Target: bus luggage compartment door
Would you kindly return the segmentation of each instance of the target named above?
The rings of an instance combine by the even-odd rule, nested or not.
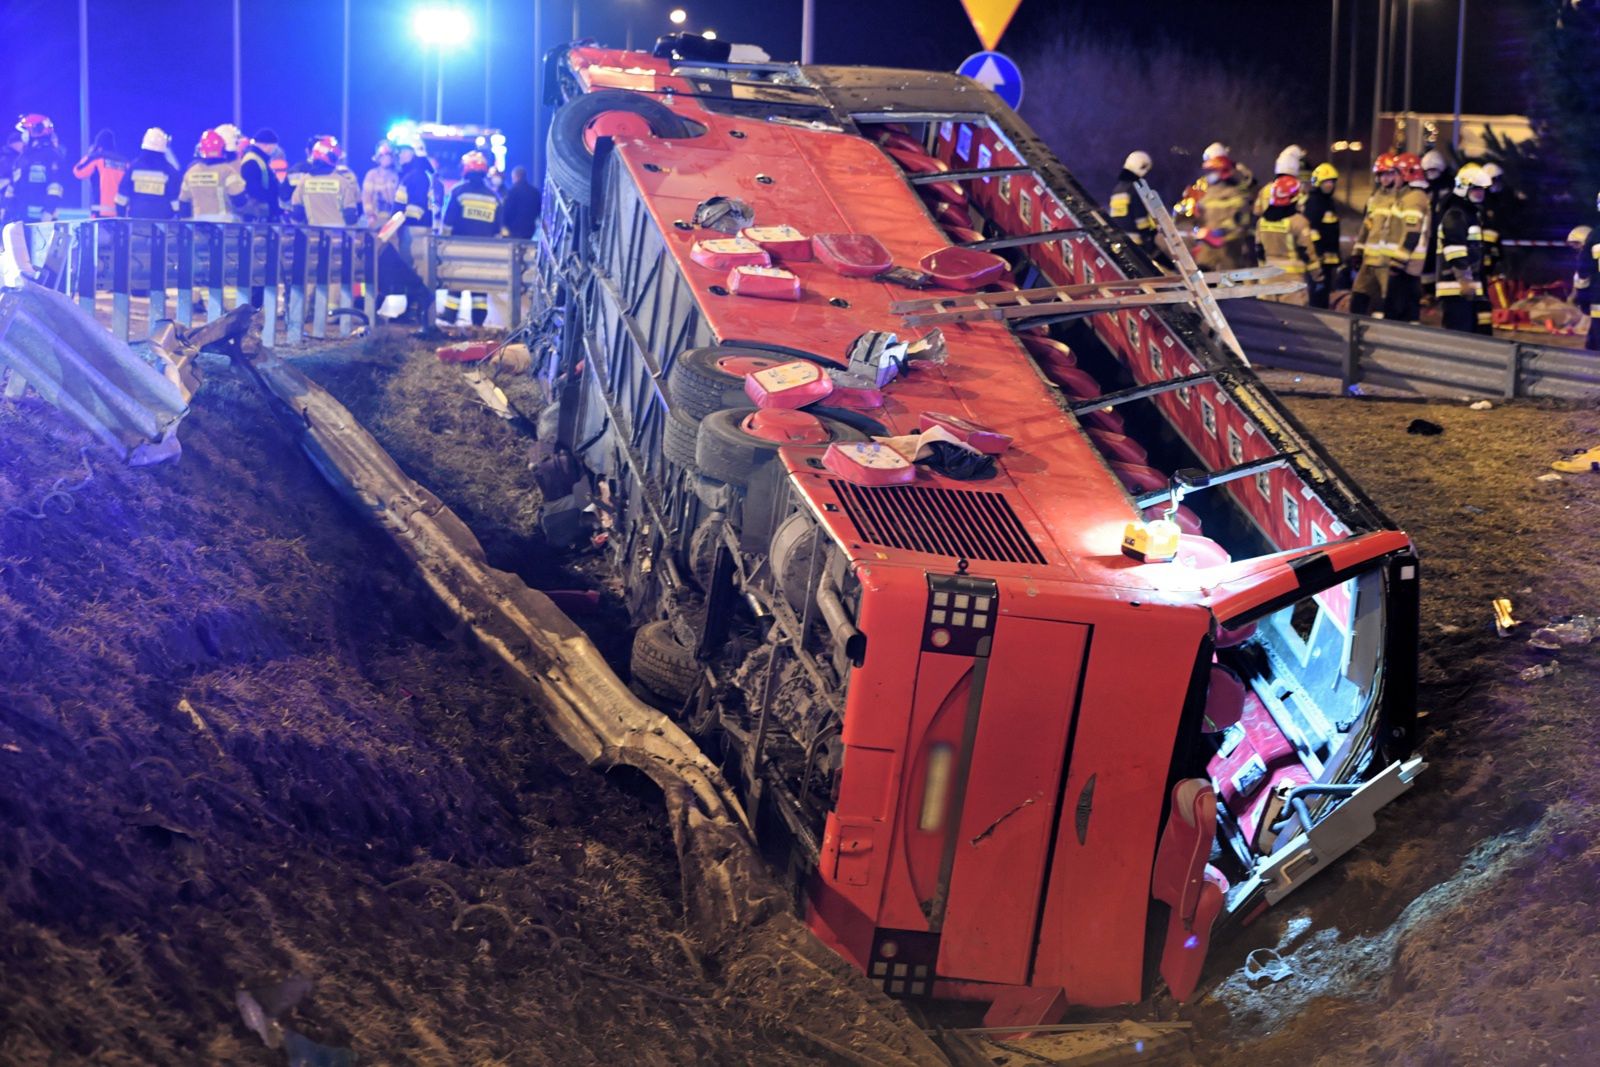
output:
[[[1085,625],[1001,615],[997,622],[991,654],[981,674],[981,696],[966,729],[973,740],[954,841],[946,841],[949,876],[937,972],[947,978],[1017,984],[1027,982],[1040,910],[1040,897],[1061,795],[1061,785],[1090,628]]]

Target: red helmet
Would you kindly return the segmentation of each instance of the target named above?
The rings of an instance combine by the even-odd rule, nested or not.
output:
[[[223,158],[226,154],[226,145],[222,136],[215,129],[207,129],[200,137],[197,148],[197,155],[202,159],[211,160]]]
[[[1372,170],[1375,175],[1395,171],[1400,157],[1394,152],[1385,152],[1378,155],[1373,161]]]
[[[45,140],[52,139],[55,134],[53,122],[49,117],[36,113],[28,113],[20,116],[15,128],[22,133],[25,141],[30,143],[37,140]]]
[[[334,136],[324,136],[317,139],[312,146],[311,151],[312,160],[335,166],[342,160],[342,149]]]
[[[1426,180],[1420,157],[1415,154],[1407,152],[1397,156],[1395,160],[1395,168],[1399,171],[1402,182],[1407,183]]]
[[[461,156],[461,170],[463,175],[472,174],[486,174],[489,169],[489,162],[485,154],[479,151],[470,151]]]
[[[1218,154],[1204,161],[1202,170],[1216,180],[1229,180],[1235,175],[1235,164],[1228,155]]]
[[[1286,206],[1295,203],[1301,191],[1301,183],[1297,177],[1290,175],[1282,175],[1275,179],[1270,188],[1270,203],[1275,206]]]

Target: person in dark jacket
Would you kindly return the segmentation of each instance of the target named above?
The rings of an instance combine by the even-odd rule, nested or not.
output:
[[[1588,232],[1581,232],[1582,240],[1576,242],[1578,254],[1573,281],[1573,291],[1576,304],[1589,318],[1585,349],[1592,352],[1600,352],[1600,284],[1596,284],[1600,276],[1600,224],[1582,228]],[[1600,195],[1596,196],[1596,210],[1600,213]]]
[[[172,219],[178,216],[180,173],[169,161],[168,152],[170,137],[161,128],[150,128],[145,133],[138,152],[123,175],[115,199],[116,212],[123,217],[142,219]]]
[[[537,226],[540,210],[540,192],[529,183],[526,167],[518,166],[512,169],[512,182],[505,194],[502,211],[502,217],[505,231],[511,237],[524,240],[532,239]]]
[[[1342,260],[1341,237],[1337,202],[1335,196],[1339,174],[1331,164],[1323,163],[1316,167],[1312,175],[1314,187],[1307,196],[1302,210],[1313,229],[1316,259],[1308,278],[1308,300],[1311,307],[1328,308],[1334,280],[1338,274]]]
[[[21,117],[16,127],[23,139],[23,148],[11,165],[11,181],[6,193],[5,222],[20,221],[34,223],[54,220],[63,196],[65,163],[58,145],[53,122],[42,114],[29,114]]]
[[[278,181],[271,165],[273,150],[278,147],[278,137],[271,128],[261,128],[239,155],[239,173],[245,184],[246,202],[240,213],[245,221],[268,222],[276,218],[280,210],[281,194]]]
[[[501,230],[501,205],[498,197],[488,184],[489,163],[484,153],[473,151],[465,154],[461,161],[463,179],[449,194],[442,217],[441,233],[445,235],[474,236],[498,236]],[[474,290],[471,294],[471,320],[473,325],[480,326],[486,321],[488,310],[487,295]],[[447,293],[445,304],[446,321],[459,322],[461,292],[452,290]]]
[[[405,214],[405,227],[431,229],[434,221],[434,203],[432,197],[432,184],[433,168],[426,156],[409,146],[401,146],[399,153],[400,175],[398,187],[395,194],[396,204]]]
[[[1436,289],[1445,328],[1465,332],[1492,333],[1488,314],[1479,316],[1476,304],[1483,285],[1483,247],[1480,208],[1491,181],[1476,165],[1468,163],[1457,172],[1452,195],[1448,200],[1436,231],[1438,277]]]
[[[1110,196],[1108,206],[1112,223],[1129,236],[1134,243],[1144,245],[1151,242],[1156,225],[1135,187],[1136,183],[1146,179],[1153,166],[1152,158],[1145,151],[1134,151],[1128,155]]]

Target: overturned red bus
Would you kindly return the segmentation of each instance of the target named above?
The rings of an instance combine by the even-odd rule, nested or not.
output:
[[[911,325],[936,297],[960,298],[982,311],[984,294],[1158,277],[1053,156],[992,93],[950,74],[715,61],[572,46],[553,55],[547,81],[556,96],[537,283],[561,327],[548,432],[581,463],[603,510],[636,623],[633,677],[716,753],[741,787],[763,848],[789,874],[812,929],[893,995],[982,999],[995,1020],[1038,1020],[1070,1004],[1106,1006],[1142,1000],[1160,978],[1180,1001],[1193,993],[1214,923],[1247,921],[1372,832],[1373,812],[1412,783],[1418,580],[1415,550],[1187,304],[1159,295],[1017,318],[957,314],[930,328]],[[1120,550],[1127,525],[1160,512],[1183,528],[1176,560],[1142,563]],[[1146,930],[1164,946],[1147,974]],[[1171,511],[1173,475],[1193,491]]]

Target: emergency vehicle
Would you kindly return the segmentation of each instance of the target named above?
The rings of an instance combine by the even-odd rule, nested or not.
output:
[[[1252,374],[1202,290],[1157,272],[1024,123],[985,88],[951,74],[692,59],[669,45],[649,54],[576,45],[553,54],[546,80],[560,98],[550,134],[537,288],[561,326],[545,430],[583,466],[635,619],[633,678],[695,733],[741,787],[761,846],[790,877],[815,933],[894,996],[985,1000],[992,1022],[1047,1019],[1067,1006],[1135,1003],[1165,985],[1181,1001],[1194,992],[1214,924],[1250,921],[1373,831],[1374,813],[1414,780],[1418,565],[1413,547]],[[1180,528],[1172,560],[1159,549],[1162,516]]]
[[[402,121],[391,126],[386,137],[392,144],[419,146],[432,163],[448,189],[461,179],[461,158],[470,152],[479,151],[489,158],[492,168],[504,173],[506,169],[506,138],[500,130],[483,126]]]

